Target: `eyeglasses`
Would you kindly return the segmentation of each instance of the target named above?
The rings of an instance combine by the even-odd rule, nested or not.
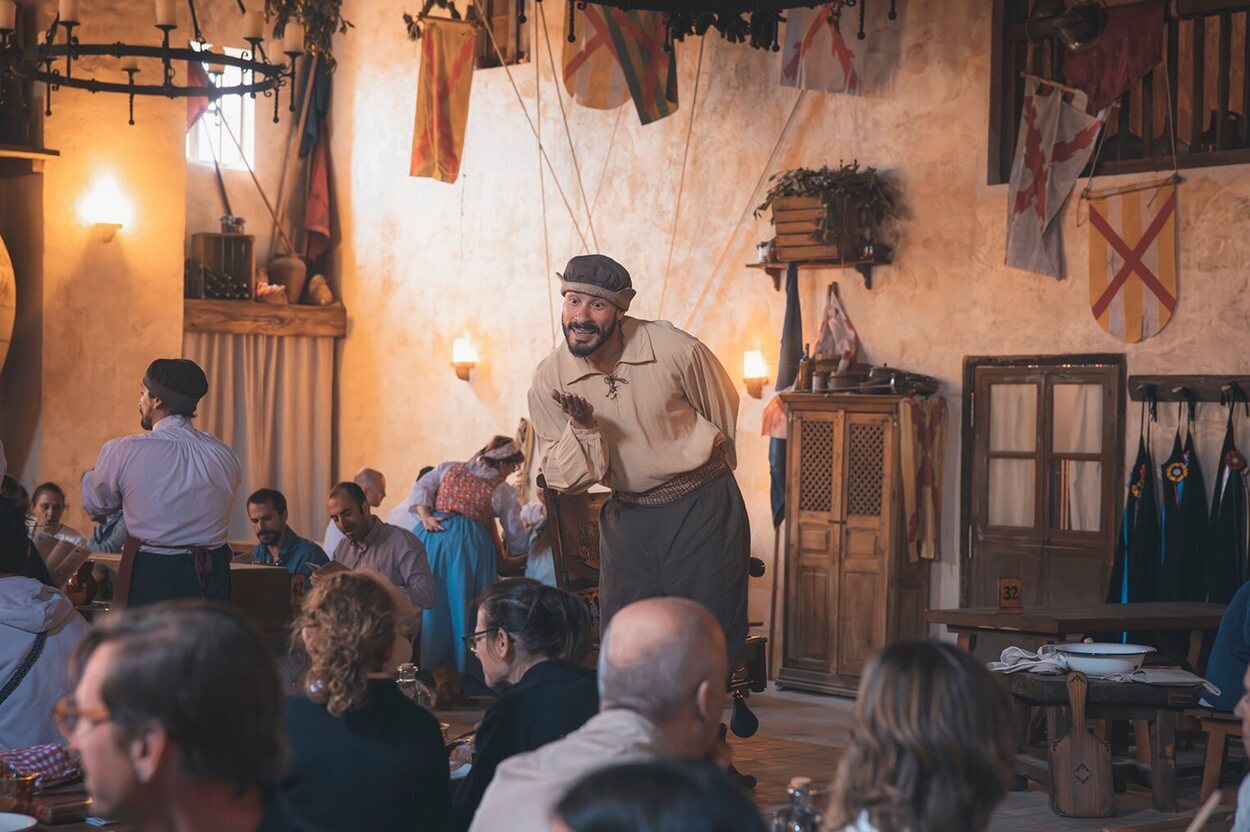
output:
[[[490,634],[497,631],[506,633],[506,631],[499,627],[493,627],[463,635],[462,640],[469,652],[474,655],[477,655],[477,642],[482,636]]]
[[[66,696],[56,702],[53,713],[58,729],[68,739],[72,737],[81,720],[93,726],[111,720],[111,715],[105,708],[80,708],[73,696]]]

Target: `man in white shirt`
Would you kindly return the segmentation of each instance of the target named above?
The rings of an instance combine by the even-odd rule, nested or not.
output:
[[[369,506],[373,509],[378,508],[387,495],[385,477],[381,472],[369,467],[362,467],[352,480],[364,491]],[[332,518],[328,523],[322,544],[322,548],[330,558],[334,560],[334,553],[345,537]],[[411,523],[401,524],[404,529],[411,529]]]
[[[98,519],[121,509],[128,532],[113,602],[120,606],[136,606],[166,599],[189,597],[230,600],[228,517],[242,474],[236,452],[216,438],[191,426],[198,402],[208,391],[207,377],[195,362],[185,359],[156,359],[149,367],[140,386],[139,404],[140,426],[147,432],[111,440],[102,447],[95,467],[84,475],[81,488],[86,512]]]
[[[37,533],[43,533],[84,548],[88,548],[88,541],[85,535],[61,521],[68,504],[64,491],[59,485],[53,482],[45,482],[36,487],[31,500],[31,513],[27,520],[28,532],[33,539]]]
[[[708,755],[716,744],[725,698],[725,681],[728,671],[725,637],[714,617],[701,605],[685,598],[665,597],[638,601],[618,611],[604,637],[599,657],[600,713],[571,735],[531,752],[516,755],[501,763],[473,819],[469,832],[550,832],[552,810],[570,787],[588,773],[615,763],[661,758],[701,758]]]

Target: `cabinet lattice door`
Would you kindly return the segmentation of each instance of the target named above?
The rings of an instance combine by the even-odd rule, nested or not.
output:
[[[785,399],[789,413],[784,639],[783,659],[778,681],[782,686],[839,693],[853,693],[868,655],[892,638],[911,637],[924,631],[920,616],[927,604],[927,568],[908,563],[901,546],[897,461],[896,397],[831,396],[787,393]]]

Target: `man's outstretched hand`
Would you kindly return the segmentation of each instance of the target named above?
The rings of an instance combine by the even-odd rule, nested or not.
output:
[[[553,388],[550,394],[553,399],[570,419],[574,426],[585,429],[593,429],[596,425],[594,418],[594,408],[587,400],[574,394],[564,392]]]

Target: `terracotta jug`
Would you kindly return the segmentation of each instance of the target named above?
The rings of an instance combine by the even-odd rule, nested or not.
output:
[[[269,282],[282,285],[286,288],[288,300],[291,304],[298,304],[301,298],[307,277],[307,265],[303,259],[295,255],[282,255],[271,260],[268,266]]]

